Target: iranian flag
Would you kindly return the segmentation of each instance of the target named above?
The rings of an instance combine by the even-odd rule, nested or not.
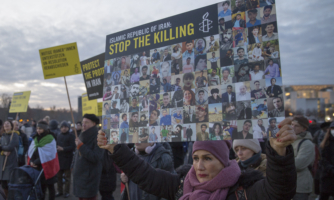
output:
[[[39,156],[43,167],[44,171],[45,178],[46,180],[53,177],[58,173],[59,169],[60,169],[59,164],[58,156],[56,146],[56,142],[52,135],[50,134],[49,134],[45,136],[38,142],[36,137],[35,137],[30,146],[28,152],[28,165],[30,165],[30,160],[37,147],[38,149]]]

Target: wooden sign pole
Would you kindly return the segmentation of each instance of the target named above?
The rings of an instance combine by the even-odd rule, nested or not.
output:
[[[129,182],[125,183],[127,191],[128,199],[130,200],[129,188],[128,183]]]
[[[71,115],[73,123],[75,125],[75,123],[72,109],[70,100],[67,84],[65,75],[64,78],[67,94],[68,100],[70,108]],[[76,138],[78,137],[76,129],[74,125],[74,129],[74,130]]]

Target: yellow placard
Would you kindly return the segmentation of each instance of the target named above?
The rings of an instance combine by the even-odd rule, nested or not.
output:
[[[89,101],[87,93],[83,93],[82,96],[82,115],[89,114],[94,114],[98,116],[97,99]]]
[[[102,108],[103,104],[102,106],[103,102],[98,102],[97,107],[98,105],[98,115],[96,116],[102,116]]]
[[[9,113],[16,113],[27,112],[28,104],[31,92],[32,91],[25,91],[23,92],[18,92],[14,93],[12,99],[10,108]]]
[[[67,44],[48,48],[39,50],[40,57],[44,76],[44,79],[48,79],[67,76],[78,74],[81,74],[81,67],[78,53],[77,44],[75,43],[69,43],[71,44]]]

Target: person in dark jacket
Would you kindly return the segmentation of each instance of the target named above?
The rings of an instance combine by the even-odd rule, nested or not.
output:
[[[36,132],[36,127],[37,129],[36,124],[36,120],[32,119],[34,120],[31,121],[32,133]]]
[[[268,87],[266,91],[267,94],[270,98],[275,97],[279,97],[277,96],[283,93],[281,87],[277,85],[275,85],[276,81],[276,79],[275,78],[271,78],[271,86]]]
[[[14,126],[14,130],[19,132],[20,134],[18,135],[22,138],[20,140],[19,138],[20,144],[21,146],[22,144],[23,150],[22,154],[19,154],[18,152],[18,165],[19,167],[24,165],[26,164],[25,159],[25,155],[28,150],[29,146],[29,144],[28,139],[26,134],[19,129],[19,125],[17,121],[14,121],[12,122]],[[21,148],[20,146],[19,148]]]
[[[161,143],[135,143],[135,151],[139,158],[143,159],[147,163],[154,168],[161,169],[173,173],[174,169],[171,152],[165,149]],[[128,183],[129,187],[130,200],[159,200],[160,198],[142,191],[137,185],[131,181],[129,181],[126,173],[121,173],[121,179],[123,183]],[[122,194],[122,200],[128,200],[126,188]]]
[[[71,180],[71,170],[70,170],[73,157],[73,153],[75,150],[76,145],[75,144],[75,138],[74,134],[69,134],[70,125],[65,121],[64,120],[61,124],[61,133],[58,135],[57,140],[57,147],[60,170],[57,175],[58,179],[57,183],[58,193],[56,194],[56,198],[64,194],[64,198],[65,198],[69,197]],[[65,193],[63,193],[63,174],[65,174]]]
[[[253,134],[250,133],[250,130],[252,126],[252,121],[250,120],[245,120],[243,124],[243,130],[239,132],[236,131],[236,128],[235,130],[232,134],[233,141],[235,139],[253,139]]]
[[[114,200],[113,193],[115,191],[116,187],[116,169],[114,166],[113,160],[112,160],[110,152],[106,150],[103,151],[102,167],[102,171],[100,183],[99,190],[101,196],[101,200]]]
[[[112,153],[112,157],[116,165],[127,174],[130,180],[140,185],[141,189],[159,197],[174,200],[181,196],[181,200],[196,199],[203,200],[210,199],[229,200],[240,199],[239,194],[244,195],[249,200],[269,199],[282,200],[290,199],[295,195],[297,177],[294,162],[293,148],[290,144],[296,139],[296,135],[290,125],[293,119],[287,118],[278,125],[282,127],[277,138],[273,138],[266,144],[268,164],[266,179],[257,170],[240,174],[240,170],[235,161],[228,160],[229,153],[230,141],[203,141],[194,143],[193,152],[193,166],[182,182],[182,177],[178,174],[174,174],[158,169],[154,169],[133,153],[129,149],[126,145],[116,145],[107,144],[107,140],[102,130],[98,136],[98,143],[101,148],[107,149]]]
[[[34,142],[30,145],[28,152],[28,156],[30,156],[30,161],[28,158],[29,164],[30,166],[35,168],[40,171],[44,168],[44,172],[40,178],[42,190],[44,195],[43,199],[45,199],[46,189],[48,189],[49,196],[49,200],[54,200],[55,198],[55,190],[54,185],[57,181],[57,171],[55,171],[55,175],[54,176],[50,178],[46,178],[45,176],[46,170],[47,172],[46,167],[51,167],[49,166],[42,167],[42,162],[40,158],[41,156],[45,157],[45,155],[42,155],[44,151],[39,151],[40,146],[45,141],[49,139],[54,139],[55,137],[53,133],[48,130],[48,126],[47,122],[43,121],[39,121],[37,124],[37,130],[36,128],[37,133],[33,138]],[[53,143],[49,141],[46,145],[50,145],[52,147],[56,149],[56,145],[57,144]],[[51,166],[54,168],[58,170],[60,166]],[[35,144],[38,142],[40,145]],[[30,155],[30,152],[32,152],[32,155]]]
[[[3,188],[6,195],[7,197],[8,191],[8,182],[10,179],[10,175],[13,169],[17,167],[18,167],[17,157],[17,153],[16,152],[19,146],[19,135],[20,133],[14,130],[13,131],[14,126],[13,123],[7,120],[8,121],[5,121],[3,126],[4,130],[4,131],[1,137],[0,148],[1,153],[0,154],[0,163],[1,169],[0,173],[1,187]],[[5,160],[7,160],[6,165],[5,164]],[[4,171],[3,169],[4,166]]]
[[[320,127],[317,123],[316,119],[312,119],[312,121],[310,125],[309,126],[308,130],[311,134],[314,139],[315,134],[319,129],[320,131]]]
[[[191,141],[191,138],[193,134],[193,132],[189,124],[189,128],[186,129],[186,131],[187,141]]]
[[[320,145],[321,150],[321,159],[320,164],[321,168],[320,185],[320,196],[319,200],[328,200],[331,195],[334,199],[334,144],[334,122],[332,122],[323,140]]]
[[[59,128],[58,127],[59,124],[58,123],[56,120],[51,120],[49,123],[49,128],[52,133],[54,133],[55,137],[57,138],[57,137],[60,133],[61,132]]]
[[[73,176],[73,189],[74,195],[80,199],[90,199],[94,200],[96,199],[99,186],[102,169],[102,163],[103,149],[100,149],[97,145],[97,140],[98,129],[96,125],[100,124],[99,123],[99,119],[96,115],[92,114],[86,114],[83,116],[82,127],[82,132],[79,137],[75,139],[75,141],[77,148],[74,159]]]

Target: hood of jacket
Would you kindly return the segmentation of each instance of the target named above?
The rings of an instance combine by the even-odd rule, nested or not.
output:
[[[151,164],[152,163],[158,160],[161,156],[162,155],[165,153],[170,154],[168,155],[172,156],[171,153],[171,152],[164,148],[164,146],[160,143],[156,143],[156,146],[154,151],[155,151],[153,156],[151,160]]]
[[[58,128],[58,122],[55,120],[51,120],[49,123],[49,129],[53,130]]]

